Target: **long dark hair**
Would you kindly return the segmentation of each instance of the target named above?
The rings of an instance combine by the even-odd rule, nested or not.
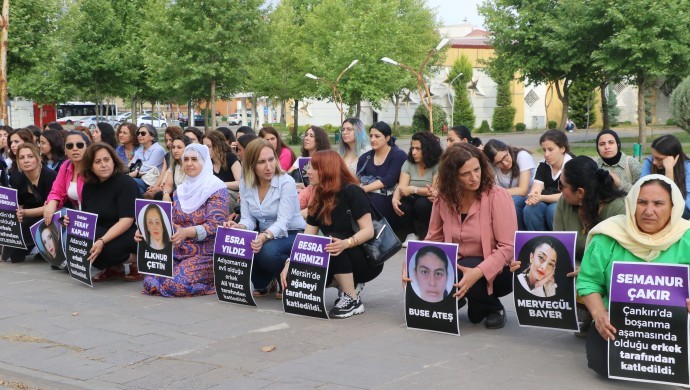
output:
[[[316,126],[311,126],[307,130],[311,129],[314,133],[316,146],[314,153],[319,151],[326,150],[330,150],[331,147],[327,132],[323,128]],[[301,152],[302,157],[310,157],[309,153],[303,146]],[[279,156],[280,150],[276,151]],[[306,136],[306,130],[305,133]]]
[[[523,148],[511,147],[499,140],[495,139],[490,139],[484,146],[483,151],[491,163],[493,164],[496,154],[500,151],[507,151],[511,157],[512,162],[510,181],[511,184],[514,177],[519,177],[520,173],[520,168],[517,162],[517,156],[520,151],[525,151],[531,154],[532,153]]]
[[[686,183],[685,178],[685,162],[689,158],[683,151],[680,140],[672,134],[667,134],[655,139],[650,146],[658,153],[667,156],[678,156],[678,160],[673,168],[674,180],[675,183],[680,189],[684,199],[687,197]],[[652,173],[665,174],[665,173],[663,168],[658,168],[652,164]]]
[[[51,156],[50,161],[57,162],[66,159],[64,148],[64,138],[60,132],[56,130],[46,130],[40,135],[47,140],[50,146],[51,150],[50,152]],[[42,156],[43,161],[47,162],[48,160],[47,156]]]
[[[411,141],[419,141],[421,145],[422,160],[426,168],[431,168],[438,164],[443,150],[440,145],[440,141],[438,137],[429,132],[423,131],[425,132],[419,132],[412,135]],[[412,156],[412,147],[410,147],[407,158],[408,162],[415,163],[415,162]]]
[[[290,164],[293,164],[297,157],[295,155],[291,148],[284,143],[280,134],[274,127],[270,126],[266,126],[261,128],[259,132],[259,137],[264,138],[268,134],[274,135],[276,138],[276,153],[280,156],[284,148],[287,148],[290,152],[291,156],[291,160]],[[318,145],[316,150],[322,150],[318,149]]]
[[[557,147],[561,148],[561,147],[565,148],[564,154],[569,154],[574,157],[574,155],[570,151],[569,142],[566,134],[562,131],[555,129],[551,129],[544,132],[541,136],[539,140],[539,145],[546,141],[550,141],[554,143]]]
[[[585,228],[583,234],[588,232],[597,224],[602,221],[599,214],[602,203],[603,205],[619,198],[626,196],[626,192],[618,189],[608,171],[603,169],[598,168],[597,164],[592,158],[585,156],[579,156],[573,158],[564,165],[562,174],[565,181],[574,191],[581,188],[585,191],[585,195],[580,206],[579,216]]]

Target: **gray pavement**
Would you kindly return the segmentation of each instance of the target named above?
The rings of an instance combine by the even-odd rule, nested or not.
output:
[[[584,341],[567,332],[518,327],[511,295],[504,298],[508,319],[506,328],[488,331],[483,325],[471,325],[463,308],[460,315],[461,337],[405,329],[400,272],[403,255],[402,251],[389,261],[380,277],[367,285],[362,294],[367,312],[346,320],[320,320],[283,314],[280,302],[269,297],[258,300],[259,309],[218,302],[216,296],[173,299],[140,295],[141,283],[110,282],[96,285],[93,289],[71,280],[65,273],[50,270],[46,263],[30,260],[21,264],[0,263],[0,388],[81,389],[387,389],[427,388],[602,389],[656,388],[647,384],[600,379],[586,367]],[[329,289],[326,300],[332,303],[336,291]],[[276,346],[273,352],[261,352],[265,346]]]

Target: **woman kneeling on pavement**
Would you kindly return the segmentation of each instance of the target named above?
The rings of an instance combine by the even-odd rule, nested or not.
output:
[[[241,218],[239,224],[229,220],[224,226],[250,230],[256,230],[261,233],[250,243],[255,254],[251,278],[254,289],[253,296],[258,297],[267,296],[274,282],[279,276],[285,262],[289,257],[296,235],[304,230],[305,222],[300,213],[297,191],[294,179],[280,168],[278,155],[271,143],[263,139],[257,138],[249,143],[245,151],[242,168],[243,176],[240,185],[240,198]],[[276,299],[282,299],[282,293],[276,293]]]
[[[602,376],[608,377],[607,340],[615,340],[617,331],[609,321],[608,308],[613,261],[666,263],[671,264],[690,264],[690,259],[687,255],[690,251],[690,222],[681,218],[686,207],[681,191],[671,179],[659,174],[652,174],[643,177],[633,185],[625,200],[626,206],[626,214],[612,217],[595,226],[589,233],[587,247],[577,281],[577,290],[594,318],[594,327],[590,328],[586,343],[588,366]]]
[[[485,319],[485,326],[489,329],[503,328],[506,321],[505,309],[499,299],[512,291],[512,276],[508,267],[513,258],[514,246],[514,235],[517,228],[515,209],[509,192],[494,183],[494,174],[485,155],[478,148],[466,143],[460,143],[448,147],[441,157],[439,168],[438,193],[434,202],[426,241],[458,243],[458,273],[459,281],[455,295],[460,300],[459,307],[467,302],[469,320],[473,323],[479,323]],[[403,268],[403,280],[408,280]]]
[[[144,281],[143,294],[171,297],[206,295],[215,293],[213,275],[213,248],[217,229],[228,217],[228,205],[229,199],[225,184],[213,174],[213,165],[208,148],[200,144],[191,144],[186,147],[182,158],[187,179],[173,192],[173,207],[172,214],[174,233],[170,238],[174,246],[173,253],[174,257],[173,278],[154,276],[147,276]],[[135,241],[141,241],[142,235],[138,230],[135,235]]]
[[[137,248],[134,236],[136,228],[134,224],[134,205],[137,192],[137,186],[134,180],[126,174],[127,170],[115,151],[110,145],[102,142],[98,142],[93,144],[87,149],[83,159],[82,176],[84,180],[82,210],[91,213],[98,215],[95,238],[88,259],[94,267],[104,271],[92,277],[93,282],[101,282],[110,280],[121,279],[128,281],[143,281],[143,275],[139,274],[136,265],[136,252]],[[129,262],[129,274],[125,275],[124,262]],[[65,216],[65,225],[70,221]]]
[[[314,196],[309,205],[305,233],[315,235],[321,230],[325,236],[331,237],[332,242],[324,247],[331,255],[326,285],[338,287],[339,297],[329,315],[333,318],[345,318],[365,311],[359,294],[365,283],[371,281],[381,273],[383,266],[371,267],[366,263],[366,257],[361,244],[371,239],[374,234],[370,207],[367,195],[359,186],[359,182],[346,165],[338,153],[334,151],[319,151],[313,156],[308,173],[310,180],[310,185],[314,186]],[[284,289],[289,265],[287,261],[281,274],[281,281]],[[352,221],[356,221],[359,231],[354,231]]]

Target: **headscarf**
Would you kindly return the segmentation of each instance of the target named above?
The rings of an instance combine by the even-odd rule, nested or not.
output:
[[[195,178],[188,175],[186,179],[177,189],[177,194],[181,209],[186,213],[192,213],[199,209],[207,200],[212,194],[222,189],[227,189],[225,183],[215,176],[213,172],[213,165],[207,146],[200,144],[190,144],[185,149],[183,153],[183,160],[185,156],[196,156],[203,167],[200,173]]]
[[[626,214],[614,216],[603,221],[597,225],[589,232],[586,245],[588,245],[594,235],[603,234],[612,238],[638,258],[648,262],[652,261],[658,257],[661,252],[665,251],[679,240],[690,227],[690,222],[682,218],[685,207],[685,202],[680,191],[674,182],[663,175],[653,174],[642,177],[633,185],[625,200]],[[651,180],[660,180],[670,185],[672,190],[671,199],[673,203],[670,220],[662,230],[654,234],[648,234],[641,231],[636,222],[635,215],[636,207],[641,187],[646,182]]]
[[[608,129],[604,129],[599,132],[596,138],[597,151],[604,162],[610,166],[616,165],[620,160],[622,156],[621,140],[616,132],[612,130]],[[617,145],[618,150],[616,156],[609,158],[604,158],[599,151],[598,146],[599,140],[601,136],[607,134],[612,135]]]

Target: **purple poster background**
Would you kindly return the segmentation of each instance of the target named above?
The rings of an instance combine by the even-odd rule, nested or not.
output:
[[[306,174],[307,166],[310,162],[311,161],[311,157],[298,157],[298,166],[300,175],[302,178],[303,183],[304,183],[306,187],[309,183],[309,179],[307,175]]]
[[[297,234],[290,257],[290,261],[286,280],[287,284],[283,296],[283,308],[286,313],[328,319],[328,315],[325,305],[325,292],[330,256],[324,247],[332,241],[329,237],[301,234]]]
[[[252,306],[257,306],[252,294],[251,277],[254,254],[251,247],[251,243],[257,236],[257,232],[244,230],[218,227],[214,245],[214,282],[218,299],[222,301]]]
[[[575,256],[574,256],[576,236],[577,232],[562,232],[546,231],[548,232],[517,231],[515,235],[514,247],[515,249],[515,259],[517,259],[520,252],[526,243],[531,239],[542,236],[548,236],[556,238],[564,244],[568,252],[570,264],[574,269],[575,263]],[[526,264],[522,264],[523,269]]]
[[[687,307],[685,300],[688,296],[688,268],[684,265],[645,263],[614,262],[611,277],[610,302],[633,303],[654,305]],[[647,296],[642,290],[657,290],[660,293]],[[663,291],[668,292],[667,299],[663,299],[665,295]],[[652,283],[657,281],[662,282],[661,284]]]
[[[25,243],[21,226],[18,220],[17,213],[18,206],[17,193],[15,189],[3,187],[0,187],[0,245],[23,249],[27,249]]]
[[[68,209],[66,214],[69,221],[67,231],[65,251],[69,273],[72,278],[93,288],[91,274],[91,264],[88,258],[95,239],[96,224],[98,216],[95,214]]]
[[[95,237],[97,219],[98,215],[90,213],[67,209],[67,216],[69,219],[69,224],[67,227],[67,234],[94,241]],[[68,240],[67,244],[69,244]]]

